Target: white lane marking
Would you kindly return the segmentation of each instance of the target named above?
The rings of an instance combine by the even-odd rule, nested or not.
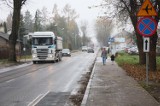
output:
[[[37,96],[34,100],[27,105],[28,106],[34,106],[43,98],[50,92],[48,90],[45,94],[41,94]]]
[[[12,79],[7,81],[5,82],[8,83],[14,81],[16,79]]]

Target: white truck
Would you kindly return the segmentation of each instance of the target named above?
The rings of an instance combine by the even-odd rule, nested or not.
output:
[[[57,62],[62,60],[62,53],[63,45],[62,43],[63,39],[61,37],[55,36],[56,35],[52,32],[34,32],[32,36],[32,60],[34,64],[42,61],[51,61],[55,62],[55,61]]]

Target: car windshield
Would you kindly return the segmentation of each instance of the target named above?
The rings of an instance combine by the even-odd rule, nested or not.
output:
[[[52,39],[51,37],[38,37],[40,38],[37,37],[32,39],[32,44],[35,45],[52,45],[53,44]]]
[[[82,49],[87,49],[87,46],[83,46]]]
[[[65,53],[71,51],[68,49],[63,49],[62,52]]]

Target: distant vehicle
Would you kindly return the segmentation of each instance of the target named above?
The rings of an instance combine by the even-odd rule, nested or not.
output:
[[[82,52],[85,51],[89,50],[88,49],[87,46],[82,46]]]
[[[129,48],[128,51],[129,54],[138,54],[139,52],[138,53],[138,48],[134,46],[134,47]]]
[[[94,49],[90,47],[87,49],[88,54],[89,53],[94,53]]]
[[[71,54],[70,49],[63,49],[62,52],[62,56],[71,56]]]
[[[62,51],[63,47],[62,42],[63,41],[61,37],[55,36],[56,35],[52,32],[34,32],[32,36],[32,60],[35,65],[36,62],[47,61],[57,61],[57,62],[62,60]]]
[[[131,48],[129,47],[125,47],[124,50],[127,54],[129,52],[127,51]]]

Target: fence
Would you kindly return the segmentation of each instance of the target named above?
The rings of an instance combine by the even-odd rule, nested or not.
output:
[[[7,59],[9,56],[9,51],[8,47],[0,47],[0,59]]]
[[[8,59],[9,55],[9,48],[7,47],[0,47],[0,59]],[[26,51],[20,50],[21,51],[17,50],[16,49],[16,54],[19,59],[21,56],[27,55],[31,55],[31,49],[29,48],[27,48]]]

